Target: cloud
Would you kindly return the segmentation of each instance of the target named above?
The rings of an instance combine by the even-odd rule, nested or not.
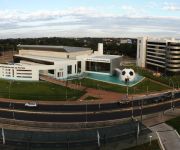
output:
[[[143,9],[139,9],[128,5],[124,5],[119,8],[125,13],[118,13],[106,12],[102,9],[100,10],[95,8],[87,7],[70,8],[65,10],[42,10],[30,12],[29,11],[11,10],[0,11],[0,38],[17,37],[28,37],[51,36],[89,36],[103,37],[107,36],[112,37],[130,36],[128,37],[136,36],[156,34],[157,36],[162,35],[167,35],[180,36],[179,25],[180,27],[180,16],[159,16],[147,15]]]
[[[164,10],[173,11],[180,11],[180,4],[171,3],[167,2],[165,2],[163,8]]]

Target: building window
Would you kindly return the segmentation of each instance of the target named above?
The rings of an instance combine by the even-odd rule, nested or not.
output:
[[[76,63],[75,65],[75,74],[76,72]]]
[[[72,74],[72,65],[68,65],[67,68],[67,74]]]
[[[91,71],[100,72],[109,73],[110,71],[110,63],[96,62],[86,61],[86,71]]]
[[[81,73],[81,61],[78,61],[77,66],[77,72],[80,73]]]
[[[49,75],[50,74],[54,74],[54,70],[48,70]]]
[[[139,48],[139,59],[140,57],[140,46]]]

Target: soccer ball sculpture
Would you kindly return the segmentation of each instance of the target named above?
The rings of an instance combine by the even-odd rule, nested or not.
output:
[[[133,69],[128,69],[126,68],[122,70],[120,75],[120,79],[123,81],[127,82],[132,81],[135,79],[136,75]]]

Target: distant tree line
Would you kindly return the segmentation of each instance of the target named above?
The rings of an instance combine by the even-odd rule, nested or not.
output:
[[[33,45],[62,45],[67,46],[84,47],[88,47],[94,50],[97,50],[97,47],[98,43],[104,43],[104,53],[106,54],[121,55],[121,54],[136,58],[134,57],[136,57],[137,42],[136,39],[131,39],[132,42],[130,43],[121,43],[119,42],[121,38],[70,38],[52,37],[44,37],[42,38],[26,38],[20,39],[22,38],[14,39],[0,39],[0,51],[14,50],[15,51],[17,50],[17,46],[18,44]]]

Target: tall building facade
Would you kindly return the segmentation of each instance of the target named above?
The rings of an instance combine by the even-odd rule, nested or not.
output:
[[[136,62],[137,66],[141,67],[145,67],[156,71],[159,72],[167,74],[180,74],[180,40],[173,39],[156,39],[145,37],[139,37],[137,41],[137,60]]]

